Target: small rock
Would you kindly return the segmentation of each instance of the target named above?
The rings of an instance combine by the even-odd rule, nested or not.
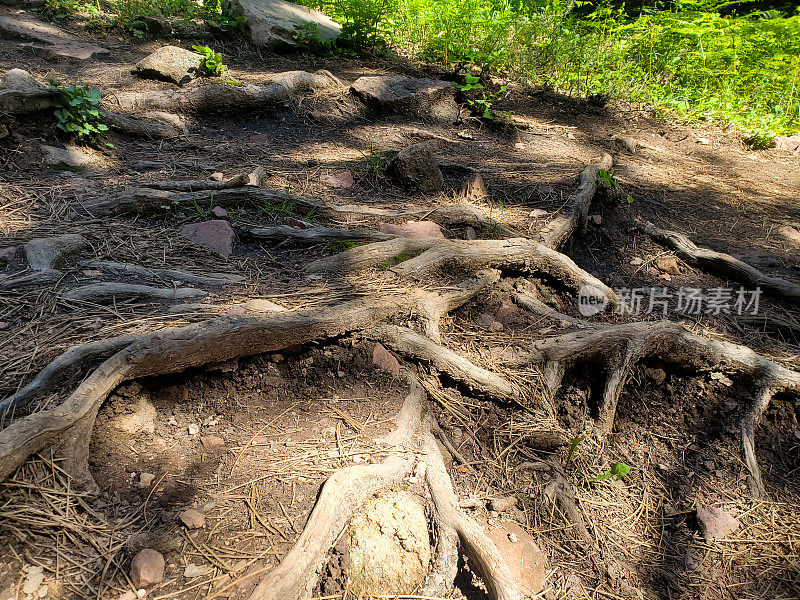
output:
[[[315,34],[323,40],[333,40],[341,33],[341,26],[323,13],[313,9],[282,0],[230,0],[229,4],[236,14],[245,16],[249,36],[255,45],[271,51],[282,51],[294,49],[301,45],[295,33],[310,24],[314,26]]]
[[[713,507],[698,506],[696,510],[696,517],[700,532],[708,543],[721,540],[739,529],[740,521],[721,509]]]
[[[194,52],[175,46],[164,46],[147,56],[135,65],[131,72],[139,77],[166,80],[181,85],[187,83],[199,75],[201,56]]]
[[[224,174],[221,172],[213,172],[209,177],[210,180],[220,182],[224,180]]]
[[[653,380],[656,385],[659,386],[663,385],[666,380],[667,376],[666,372],[663,368],[657,367],[645,367],[645,372],[649,378]]]
[[[518,583],[524,596],[536,596],[545,588],[547,560],[545,555],[528,532],[516,523],[509,521],[504,521],[501,525],[497,526],[484,522],[482,524],[485,532],[494,543],[500,555],[508,566]]]
[[[129,590],[119,596],[118,600],[136,600],[138,597],[137,593]]]
[[[735,385],[733,381],[723,373],[719,372],[712,372],[710,376],[711,379],[717,381],[728,387]]]
[[[476,320],[477,324],[482,327],[491,331],[499,331],[503,329],[503,324],[499,321],[493,316],[487,313],[481,313]]]
[[[211,214],[219,219],[228,219],[229,215],[226,209],[220,206],[214,206],[211,211]]]
[[[94,165],[100,161],[88,150],[74,146],[68,145],[62,148],[46,145],[40,146],[45,153],[43,157],[45,164],[56,166],[64,166],[72,168],[80,169]]]
[[[532,218],[543,218],[548,216],[548,211],[541,209],[536,209],[532,210],[528,215]]]
[[[203,447],[207,450],[219,450],[225,448],[225,442],[223,438],[219,436],[209,435],[205,436],[201,436],[200,440]]]
[[[437,223],[430,221],[412,221],[401,224],[379,223],[379,231],[408,238],[421,239],[433,238],[442,239],[445,237],[440,227]]]
[[[779,236],[788,241],[800,243],[800,231],[794,227],[786,225],[779,228],[778,231]]]
[[[189,435],[195,435],[200,432],[198,431],[200,430],[198,425],[193,423],[188,425],[187,430]]]
[[[421,191],[425,193],[434,193],[440,191],[444,186],[444,179],[441,171],[434,157],[432,147],[426,142],[411,144],[399,152],[392,160],[387,171],[400,185],[407,188]]]
[[[195,565],[190,563],[185,567],[184,572],[184,576],[188,579],[201,576],[207,575],[211,571],[211,567],[208,565]]]
[[[785,136],[779,136],[775,137],[773,141],[776,149],[791,151],[800,151],[800,135],[794,135],[789,137]]]
[[[154,15],[141,15],[137,16],[137,20],[143,22],[145,25],[148,33],[155,37],[167,37],[171,36],[173,32],[173,28],[170,22],[162,15],[158,14]]]
[[[384,112],[426,111],[431,110],[438,112],[436,105],[441,104],[444,111],[448,109],[452,110],[456,108],[454,100],[456,90],[452,83],[431,79],[420,78],[398,75],[389,75],[385,76],[367,76],[359,78],[351,85],[351,91],[367,105]]]
[[[643,264],[643,259],[638,257],[634,257],[636,258],[631,259],[629,263],[630,265],[634,266],[638,266]]]
[[[13,260],[18,250],[18,246],[11,246],[4,248],[0,249],[0,261],[9,262]]]
[[[189,509],[180,513],[178,517],[181,522],[183,523],[186,528],[192,530],[202,528],[205,524],[206,517],[199,511],[195,509]]]
[[[32,595],[37,593],[44,580],[43,568],[39,566],[32,566],[27,569],[27,571],[22,589],[23,593],[27,595]]]
[[[469,226],[465,228],[465,236],[464,236],[466,240],[476,240],[477,238],[477,233],[476,231],[473,227]]]
[[[597,225],[600,225],[602,222],[602,216],[599,214],[592,214],[594,215],[590,215],[590,220]]]
[[[225,257],[230,256],[233,251],[235,237],[235,233],[228,222],[220,219],[216,219],[183,226],[180,231],[182,235],[190,240],[207,248]]]
[[[400,371],[400,365],[396,358],[380,343],[376,343],[374,347],[372,360],[374,365],[375,365],[381,369],[388,370],[395,378],[399,377]]]
[[[138,397],[135,401],[131,413],[123,414],[117,416],[112,419],[111,424],[115,428],[130,434],[136,435],[142,433],[146,433],[151,434],[155,432],[155,425],[157,413],[155,406],[146,398],[142,397]]]
[[[351,188],[354,184],[354,180],[352,172],[347,170],[319,177],[321,182],[334,188],[345,189]]]
[[[139,487],[143,489],[150,488],[155,478],[154,474],[142,472],[139,476],[139,481],[138,483]]]
[[[660,257],[655,260],[655,266],[663,272],[673,275],[680,275],[681,271],[675,256],[668,255]]]
[[[132,581],[137,588],[145,588],[160,583],[164,578],[165,561],[163,555],[156,551],[151,549],[143,549],[136,554],[132,560],[129,573]]]
[[[0,330],[2,330],[7,329],[10,325],[8,322],[4,321],[0,321]]]
[[[490,499],[488,506],[490,510],[495,511],[499,513],[510,509],[514,507],[517,503],[517,498],[514,496],[507,496],[509,497]]]
[[[696,141],[696,143],[703,145],[709,145],[711,142],[712,141],[708,138],[698,138]]]

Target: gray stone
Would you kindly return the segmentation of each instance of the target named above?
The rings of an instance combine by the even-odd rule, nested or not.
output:
[[[13,260],[18,250],[18,246],[11,246],[4,248],[0,248],[0,261],[9,262]]]
[[[25,245],[26,258],[30,267],[35,270],[44,271],[62,266],[67,258],[89,247],[87,240],[83,236],[76,234],[65,234],[57,237],[47,238],[37,238],[30,241]]]
[[[181,228],[181,234],[185,237],[194,242],[206,247],[223,256],[228,256],[232,253],[235,237],[235,233],[227,221],[217,219],[198,223],[186,225]]]
[[[423,582],[427,573],[432,552],[426,516],[420,503],[410,492],[401,491],[387,493],[369,500],[362,511],[353,516],[347,538],[347,549],[349,556],[349,565],[346,570],[348,578],[347,583],[351,592],[360,597],[408,594],[414,593]]]
[[[452,111],[455,107],[454,99],[456,88],[450,83],[432,79],[420,78],[398,75],[386,75],[384,76],[366,76],[358,79],[351,85],[351,91],[367,105],[385,112],[426,111],[441,112],[436,110],[436,105],[441,104],[444,111]]]
[[[164,578],[165,561],[163,555],[156,551],[148,548],[145,548],[138,552],[132,560],[129,574],[132,581],[137,588],[146,588],[161,582]]]
[[[297,48],[300,44],[294,36],[306,24],[314,24],[321,39],[333,40],[341,33],[341,26],[326,15],[310,8],[281,0],[226,0],[226,4],[234,11],[243,15],[247,22],[251,40],[258,46],[271,50],[289,50]]]
[[[19,91],[42,91],[47,89],[47,86],[36,80],[28,71],[19,68],[15,68],[6,72],[0,79],[0,88]]]
[[[427,193],[434,193],[442,190],[444,186],[444,178],[434,157],[432,148],[427,142],[413,144],[400,151],[390,163],[388,171],[399,184],[405,187],[418,190]]]
[[[0,16],[0,33],[5,37],[11,37],[34,42],[24,45],[30,48],[40,57],[51,59],[62,59],[87,60],[96,54],[108,54],[109,50],[91,43],[84,42],[79,38],[53,25],[42,22],[22,12],[22,14],[12,15],[7,14]]]
[[[132,73],[141,77],[165,80],[181,85],[187,83],[198,76],[201,58],[197,53],[175,46],[163,46],[137,63],[132,70]]]
[[[43,145],[41,149],[45,151],[44,162],[49,165],[56,166],[63,166],[80,169],[91,166],[97,163],[97,159],[89,152],[76,146],[67,145],[65,148]]]
[[[35,112],[52,106],[53,100],[53,93],[44,85],[39,82],[27,71],[15,68],[8,71],[0,78],[0,112],[8,114],[21,114]]]
[[[436,238],[441,239],[445,237],[440,227],[437,223],[430,221],[413,221],[401,224],[379,223],[379,230],[384,233],[393,234],[402,237],[418,239]]]

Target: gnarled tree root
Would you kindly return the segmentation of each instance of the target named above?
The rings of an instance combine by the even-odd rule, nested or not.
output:
[[[648,222],[638,224],[639,229],[657,241],[664,244],[675,251],[678,257],[690,264],[694,264],[706,270],[727,275],[734,278],[739,282],[758,287],[776,296],[786,298],[796,303],[800,300],[800,285],[778,277],[769,276],[748,264],[727,254],[696,246],[687,236],[677,232],[658,228]]]
[[[608,371],[604,392],[599,407],[596,428],[601,435],[611,432],[620,394],[635,363],[646,358],[656,358],[667,363],[704,371],[724,371],[750,380],[758,390],[755,400],[741,423],[743,449],[754,495],[759,496],[765,491],[755,458],[754,443],[755,427],[773,395],[782,392],[800,396],[800,374],[763,357],[747,347],[723,341],[712,340],[692,333],[680,324],[667,321],[601,326],[543,339],[534,343],[527,355],[515,358],[508,364],[538,364],[553,375],[549,388],[553,392],[558,388],[565,368],[580,362],[592,362],[605,365]]]

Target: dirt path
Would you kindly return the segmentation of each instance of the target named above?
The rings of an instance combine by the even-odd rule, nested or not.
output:
[[[621,103],[603,107],[516,86],[494,109],[508,114],[496,122],[368,111],[347,87],[365,74],[443,75],[399,61],[264,57],[250,47],[226,46],[232,78],[255,86],[286,70],[328,70],[343,83],[315,93],[297,93],[285,107],[236,115],[183,112],[189,133],[160,141],[113,132],[113,147],[94,152],[88,167],[67,169],[43,163],[44,145],[59,146],[49,114],[0,118],[11,134],[0,141],[0,250],[16,248],[0,266],[0,399],[14,395],[68,348],[120,336],[164,335],[140,352],[151,352],[157,368],[138,367],[129,341],[114,349],[126,374],[100,398],[87,461],[100,495],[77,495],[57,443],[47,443],[3,484],[0,506],[0,600],[33,596],[21,589],[42,569],[49,598],[118,598],[132,587],[126,577],[130,557],[145,546],[166,556],[166,579],[148,590],[148,598],[249,598],[259,581],[277,571],[306,526],[323,482],[343,467],[381,468],[399,447],[381,443],[410,396],[405,377],[393,377],[373,355],[380,340],[423,387],[462,515],[486,526],[502,559],[512,564],[528,538],[547,558],[546,578],[523,569],[531,588],[549,598],[798,598],[798,418],[796,376],[800,322],[797,299],[763,292],[756,314],[677,313],[674,304],[682,289],[699,288],[707,302],[712,289],[754,288],[690,259],[644,232],[643,223],[683,233],[699,246],[728,254],[794,286],[800,283],[800,245],[784,232],[800,226],[800,159],[796,153],[745,151],[730,132],[666,123]],[[108,92],[172,90],[175,85],[134,78],[129,67],[162,43],[100,39],[112,54],[80,63],[44,61],[10,40],[0,40],[0,69],[25,68],[40,81],[81,82]],[[265,168],[259,187],[204,193],[169,192],[147,210],[104,214],[100,203],[161,182],[209,181],[214,172],[227,179]],[[385,170],[395,152],[419,141],[428,144],[443,176],[442,190],[427,194],[401,187]],[[467,552],[450,598],[515,598],[483,556]],[[55,273],[31,271],[22,248],[29,240],[77,233],[89,243]],[[4,415],[5,431],[28,411],[45,413],[91,383],[97,360],[31,393],[26,410]],[[423,428],[400,454],[414,457],[397,483],[437,507],[442,492],[424,476],[434,468]],[[581,315],[576,289],[594,281],[622,295],[646,289],[641,312]],[[227,257],[181,235],[182,227],[207,221],[223,208],[237,236]],[[416,219],[436,221],[450,242],[379,238],[375,232]],[[587,196],[588,219],[582,223],[576,194],[606,153],[612,156],[618,191],[602,185]],[[717,541],[700,535],[703,507],[716,507],[738,518],[738,530]],[[340,599],[345,590],[336,547],[311,595]],[[193,292],[165,299],[83,290],[100,282]],[[322,227],[366,230],[366,239],[286,239]],[[754,471],[747,458],[747,418],[759,417],[753,446],[765,494],[752,499]],[[206,514],[204,529],[186,529],[176,517],[192,506]],[[633,468],[625,478],[588,482],[620,462]],[[485,221],[474,222],[441,210],[465,203]],[[648,304],[655,288],[671,298],[666,315]],[[455,523],[463,544],[484,539]],[[487,193],[463,187],[480,173]],[[568,235],[550,244],[541,241],[560,226]],[[765,358],[756,359],[726,343],[746,345]],[[189,325],[191,335],[173,340],[168,333]],[[657,329],[662,318],[686,327]],[[763,415],[752,405],[765,396]],[[253,332],[240,337],[237,322]]]

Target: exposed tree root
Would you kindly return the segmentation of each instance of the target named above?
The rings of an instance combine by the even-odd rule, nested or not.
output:
[[[66,292],[61,296],[63,300],[84,302],[107,303],[122,299],[157,300],[185,300],[208,296],[209,292],[202,289],[184,287],[160,288],[146,285],[111,282],[104,282],[77,287]]]
[[[589,209],[598,187],[598,171],[602,169],[608,171],[612,168],[612,157],[605,153],[598,164],[585,167],[580,176],[577,190],[568,198],[564,208],[541,229],[538,234],[538,240],[545,246],[556,249],[561,247],[573,234],[576,230],[580,233],[584,232],[586,228]]]
[[[687,236],[674,231],[657,228],[652,223],[639,223],[639,229],[657,241],[676,251],[678,257],[690,264],[694,264],[711,271],[725,274],[743,283],[759,287],[770,293],[796,302],[800,301],[800,285],[781,278],[767,275],[746,263],[727,254],[696,246]]]
[[[341,83],[329,71],[321,70],[314,73],[302,71],[293,71],[272,75],[264,85],[235,85],[213,82],[203,83],[199,82],[187,88],[159,91],[135,92],[118,92],[105,98],[104,105],[135,111],[150,110],[162,110],[186,113],[230,112],[241,112],[257,109],[273,108],[289,101],[292,96],[296,94],[341,87]]]
[[[81,261],[81,266],[91,269],[95,269],[125,277],[136,277],[142,279],[154,279],[166,282],[180,282],[185,284],[206,286],[211,287],[229,285],[242,282],[244,277],[226,273],[209,273],[201,275],[178,269],[167,269],[147,268],[137,264],[100,260]]]
[[[763,486],[755,457],[754,445],[755,427],[773,395],[780,392],[800,395],[800,374],[763,357],[749,348],[727,342],[712,340],[692,333],[679,324],[667,321],[601,326],[536,341],[528,354],[508,362],[515,365],[532,363],[541,365],[551,373],[552,382],[549,388],[559,385],[564,369],[579,362],[593,362],[605,365],[608,371],[605,389],[600,403],[596,425],[600,434],[611,432],[619,396],[635,363],[644,358],[657,358],[667,363],[703,370],[725,371],[749,379],[758,390],[753,406],[748,412],[741,424],[743,448],[754,494],[763,495]]]
[[[352,229],[328,227],[311,227],[304,229],[283,225],[269,227],[249,228],[241,231],[241,235],[245,238],[278,243],[300,242],[305,243],[324,243],[338,241],[383,241],[396,238],[395,235],[367,229],[359,228]]]
[[[155,139],[168,139],[177,137],[184,133],[183,129],[176,126],[156,119],[150,118],[145,115],[126,115],[113,111],[102,111],[102,116],[105,123],[122,132],[133,135]]]

